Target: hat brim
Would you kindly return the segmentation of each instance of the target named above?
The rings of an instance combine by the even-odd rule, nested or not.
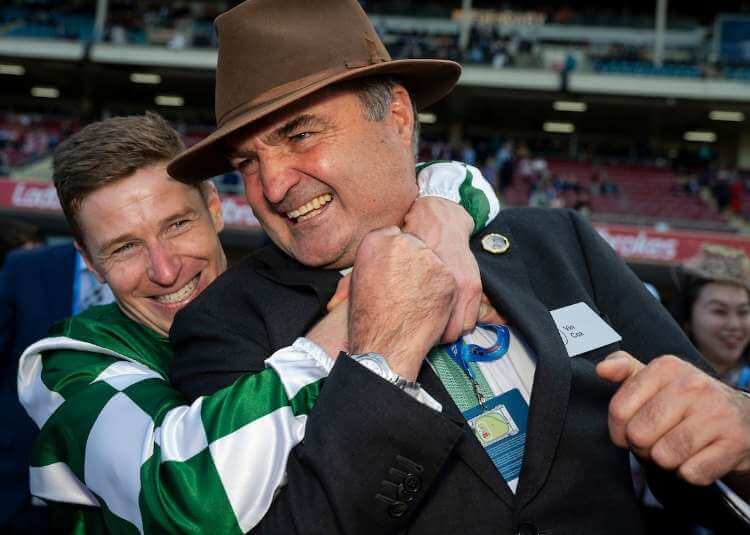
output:
[[[384,75],[393,75],[401,81],[415,101],[418,109],[422,109],[446,96],[457,83],[461,73],[461,66],[455,62],[444,60],[393,60],[364,67],[345,71],[299,89],[260,105],[230,120],[208,136],[179,155],[169,163],[167,170],[172,177],[183,182],[192,183],[216,176],[232,170],[223,141],[227,136],[310,94],[335,83],[367,76]]]

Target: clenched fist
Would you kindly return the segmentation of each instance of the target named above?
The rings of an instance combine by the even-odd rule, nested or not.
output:
[[[455,303],[456,293],[456,281],[447,266],[419,239],[393,226],[371,232],[364,238],[358,249],[351,280],[349,318],[349,343],[351,353],[375,352],[382,354],[396,373],[410,380],[416,379],[423,360],[430,348],[440,341]]]

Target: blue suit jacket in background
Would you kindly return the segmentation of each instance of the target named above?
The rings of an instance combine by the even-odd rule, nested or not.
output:
[[[44,246],[29,250],[15,250],[7,255],[0,277],[0,349],[2,357],[0,367],[0,526],[5,526],[25,503],[29,493],[28,476],[28,455],[36,428],[18,401],[16,383],[18,359],[23,350],[32,343],[44,337],[52,324],[71,315],[76,261],[76,253],[72,242],[60,245]]]

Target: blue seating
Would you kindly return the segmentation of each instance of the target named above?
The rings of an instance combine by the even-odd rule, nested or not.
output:
[[[593,69],[597,72],[611,74],[625,74],[643,76],[659,76],[676,77],[699,78],[701,75],[701,70],[699,66],[695,65],[673,64],[664,64],[661,66],[656,66],[649,62],[643,61],[635,61],[613,60],[600,59],[592,62]]]

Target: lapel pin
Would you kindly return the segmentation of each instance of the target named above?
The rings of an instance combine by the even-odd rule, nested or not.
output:
[[[503,254],[507,252],[510,246],[509,240],[503,235],[496,233],[491,233],[484,236],[481,241],[483,249],[488,252],[494,254]]]

